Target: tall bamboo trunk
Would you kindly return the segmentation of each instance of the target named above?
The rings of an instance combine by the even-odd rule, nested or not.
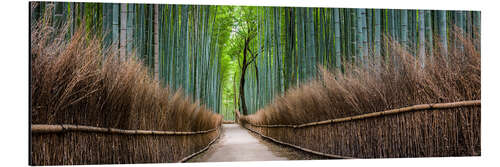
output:
[[[119,14],[120,16],[119,9],[119,4],[111,4],[113,5],[112,8],[112,42],[113,44],[118,45],[119,43]]]
[[[358,30],[356,24],[356,17],[357,9],[349,9],[350,13],[350,16],[347,18],[350,20],[350,24],[351,30],[349,33],[351,34],[350,37],[351,44],[350,45],[350,56],[352,64],[355,64],[358,60],[359,62],[358,53],[359,50],[357,46],[358,44],[357,36],[358,38]]]
[[[374,9],[374,19],[375,24],[374,29],[374,43],[375,47],[374,48],[375,64],[379,67],[381,59],[381,51],[380,53],[381,47],[380,37],[381,35],[381,30],[380,9]]]
[[[396,39],[395,20],[395,14],[396,14],[395,10],[391,9],[389,9],[390,18],[389,18],[390,34],[393,39]]]
[[[307,35],[306,37],[307,41],[308,59],[308,67],[307,77],[309,78],[315,76],[316,62],[316,58],[315,49],[316,47],[314,39],[315,30],[314,29],[314,22],[313,8],[308,8],[307,11],[306,15],[307,17],[306,22],[307,20],[307,25],[306,29]]]
[[[134,23],[135,25],[135,5],[133,4],[128,4],[127,17],[127,26],[126,35],[127,33],[126,43],[127,53],[129,53],[130,54],[134,45],[134,40],[136,35],[134,33],[135,27]]]
[[[364,61],[363,56],[364,58],[363,51],[363,32],[362,28],[363,26],[362,19],[363,21],[362,13],[361,9],[355,9],[356,11],[356,22],[357,20],[356,29],[356,45],[357,51],[356,49],[358,59],[356,63],[358,63],[362,64]]]
[[[158,4],[154,4],[154,16],[153,20],[154,32],[153,31],[154,41],[153,45],[154,47],[154,79],[158,81],[159,81],[159,44],[158,46],[159,42],[158,23]]]
[[[473,37],[479,41],[481,41],[480,39],[481,37],[481,12],[479,11],[474,11],[473,14]],[[480,50],[480,42],[479,43],[475,43],[475,45],[476,49]]]
[[[338,8],[334,8],[333,11],[334,11],[334,15],[335,27],[334,26],[335,32],[335,42],[334,40],[335,46],[335,52],[336,68],[340,70],[341,66],[341,55],[340,42],[341,44],[340,35],[340,27],[339,10]]]
[[[424,10],[419,10],[418,13],[418,40],[419,38],[418,47],[418,55],[420,59],[422,68],[425,67],[425,17]]]
[[[120,21],[120,44],[119,48],[120,56],[121,59],[125,59],[127,54],[126,52],[127,40],[127,4],[121,4]]]
[[[63,3],[61,2],[54,2],[55,6],[53,12],[54,10],[54,19],[53,26],[57,28],[58,28],[62,25],[64,18],[63,7]]]
[[[458,15],[458,23],[457,27],[459,28],[459,36],[464,37],[466,29],[465,26],[465,11],[456,11],[456,12]],[[458,39],[456,39],[457,46],[459,51],[462,52],[463,52],[463,46],[462,42],[458,41]]]
[[[73,35],[75,31],[76,18],[76,14],[75,10],[76,12],[75,2],[70,2],[70,18],[71,22],[70,29],[70,33],[71,37]],[[108,15],[110,15],[112,11],[111,9],[113,8],[109,7],[107,8],[108,12]],[[111,24],[111,20],[107,23],[110,24]]]
[[[401,45],[406,48],[407,46],[408,30],[408,19],[407,10],[401,10]]]
[[[438,11],[439,23],[439,32],[440,40],[442,47],[442,53],[446,58],[448,53],[447,36],[447,24],[446,11]]]
[[[111,35],[112,17],[112,4],[105,3],[104,5],[103,3],[102,12],[103,17],[102,20],[102,33],[104,37],[103,38],[103,46],[104,48],[108,47],[111,43]],[[71,27],[71,34],[73,33],[73,29]],[[73,11],[73,9],[71,9],[69,10]]]
[[[429,54],[430,61],[432,61],[433,51],[433,33],[432,28],[431,11],[427,10],[425,12],[425,18],[426,24],[425,22],[426,31],[426,35],[427,47],[426,47],[428,51],[428,56]]]
[[[368,53],[368,40],[367,15],[366,9],[360,9],[361,11],[361,15],[362,33],[362,52],[363,50],[362,61],[363,59],[362,63],[366,66],[368,63],[369,54]]]

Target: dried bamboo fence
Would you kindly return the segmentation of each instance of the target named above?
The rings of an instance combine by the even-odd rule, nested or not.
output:
[[[328,120],[297,125],[255,125],[250,122],[240,121],[244,127],[258,134],[275,142],[293,147],[307,152],[332,158],[385,158],[408,157],[431,157],[454,156],[480,156],[480,100],[472,100],[449,103],[424,104],[384,111],[365,114],[349,117]]]
[[[208,130],[192,132],[145,130],[129,130],[76,125],[45,125],[35,124],[31,126],[31,165],[71,165],[94,164],[115,164],[148,163],[184,162],[204,151],[219,138],[221,131],[221,126]]]

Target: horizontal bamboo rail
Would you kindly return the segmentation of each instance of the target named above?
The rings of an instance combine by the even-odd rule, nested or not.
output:
[[[178,163],[182,163],[187,161],[192,158],[204,152],[205,151],[219,139],[220,137],[222,127],[220,125],[219,128],[219,132],[216,138],[215,138],[208,144],[207,145],[207,146],[200,150],[184,158],[179,161],[178,162]]]
[[[338,123],[364,119],[382,116],[391,115],[415,111],[432,110],[439,109],[437,110],[465,107],[477,106],[481,106],[481,100],[468,100],[470,101],[465,101],[446,103],[422,104],[406,107],[377,112],[370,113],[364,114],[348,117],[333,119],[315,122],[301,124],[295,125],[258,125],[247,123],[255,127],[278,128],[282,127],[293,128],[301,128],[311,126]]]
[[[191,132],[173,131],[169,131],[147,130],[128,130],[112,128],[95,127],[91,126],[77,125],[72,125],[64,124],[58,125],[36,124],[32,124],[31,127],[31,133],[62,133],[70,131],[89,132],[104,133],[115,134],[138,135],[189,135],[202,134],[214,131],[218,128],[208,130]]]
[[[250,128],[243,126],[245,128],[250,131],[255,133],[262,137],[270,140],[279,144],[285,145],[306,152],[330,158],[339,159],[353,159],[352,157],[348,157],[344,156],[329,154],[320,152],[305,148],[295,145],[281,141],[265,135]]]

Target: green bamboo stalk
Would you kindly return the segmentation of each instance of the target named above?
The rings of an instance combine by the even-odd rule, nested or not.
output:
[[[364,54],[363,47],[363,36],[364,38],[363,31],[363,21],[362,10],[360,9],[356,9],[356,22],[357,20],[356,29],[356,44],[358,61],[355,63],[358,63],[363,64],[364,60],[364,57],[363,52]]]
[[[380,17],[381,19],[380,12],[381,12],[380,9],[374,9],[374,20],[375,24],[374,29],[374,40],[375,50],[374,48],[375,63],[377,66],[378,67],[380,63],[381,59],[381,54],[380,52],[381,48],[380,39],[381,33],[381,29],[380,24],[381,26]]]
[[[432,28],[431,11],[429,10],[425,10],[425,30],[427,45],[428,54],[431,61],[432,60],[433,52],[433,33]]]
[[[116,46],[119,42],[118,43],[119,37],[119,4],[112,4],[113,6],[112,5],[113,10],[112,15],[112,43],[116,44]]]
[[[403,10],[399,11],[401,12],[401,44],[403,47],[407,47],[408,30],[408,21],[407,10]]]
[[[306,68],[307,70],[306,75],[307,79],[315,75],[313,73],[315,65],[314,59],[315,61],[315,52],[314,33],[314,29],[313,14],[313,10],[312,8],[308,8],[304,10],[304,12],[306,16],[306,33],[307,35],[305,36],[307,43],[306,52],[307,50],[307,55],[305,56],[308,63]]]
[[[418,47],[418,55],[420,58],[421,67],[424,68],[425,66],[425,17],[424,10],[418,10],[418,40],[419,38]]]
[[[389,22],[390,28],[390,36],[395,39],[396,39],[395,20],[395,13],[393,9],[390,9],[388,10],[390,14]]]
[[[339,9],[335,8],[333,9],[334,15],[333,13],[335,20],[334,20],[335,38],[335,58],[336,68],[340,70],[341,68],[341,52],[340,45],[341,41],[340,36],[340,21],[339,17],[340,17],[339,13]]]
[[[479,11],[474,11],[473,14],[473,38],[477,40],[477,41],[481,41],[481,12]],[[476,49],[480,50],[480,42],[476,43],[475,44]]]
[[[127,45],[127,8],[127,4],[121,4],[120,19],[120,43],[119,48],[120,58],[124,59],[127,55],[126,49]]]
[[[135,20],[135,5],[133,4],[127,4],[127,20],[126,27],[127,25],[126,32],[126,48],[127,53],[131,54],[132,53],[132,49],[135,45],[134,42],[135,36],[134,32],[135,30],[134,26]]]
[[[365,9],[366,15],[365,13],[366,19],[366,20],[367,40],[368,51],[373,52],[374,48],[374,27],[374,19],[373,21],[374,11],[376,9]]]
[[[274,39],[275,43],[274,52],[275,52],[273,56],[275,61],[274,65],[275,75],[276,73],[275,82],[275,88],[278,92],[282,92],[282,84],[281,77],[282,77],[281,73],[282,71],[280,67],[281,63],[281,53],[280,26],[280,14],[279,8],[275,7],[273,8],[274,20]]]
[[[153,22],[154,30],[153,34],[154,38],[153,44],[154,48],[154,79],[157,81],[159,81],[159,41],[159,26],[158,21],[159,21],[158,17],[159,9],[158,4],[156,4],[153,6],[154,10]]]
[[[346,9],[338,9],[339,11],[338,10],[340,21],[340,27],[341,25],[340,32],[340,41],[337,41],[340,43],[341,47],[341,66],[340,68],[341,72],[344,72],[345,67],[344,66],[348,60],[347,53],[348,53],[347,40],[348,36],[347,29],[348,31],[347,24],[348,22],[345,21],[346,15],[345,13]]]
[[[447,24],[446,11],[438,11],[439,23],[439,30],[440,42],[442,46],[442,53],[446,58],[448,54],[447,49],[448,51],[447,38]]]
[[[361,11],[361,15],[362,33],[362,52],[363,52],[361,56],[362,56],[362,60],[361,63],[365,65],[366,67],[369,56],[368,53],[368,38],[367,21],[367,14],[366,9],[360,9]]]
[[[107,48],[110,44],[111,40],[110,42],[111,35],[110,33],[111,27],[111,22],[109,21],[111,17],[112,11],[113,10],[109,10],[109,6],[111,6],[111,4],[104,3],[103,6],[102,11],[103,15],[102,22],[102,32],[104,36],[103,39],[103,45],[102,43],[103,48]],[[73,30],[74,31],[72,26],[70,26],[70,34],[73,34]],[[72,4],[70,10],[71,11],[73,11],[72,6]],[[73,12],[69,12],[72,13],[74,13]],[[71,15],[70,17],[72,17]]]

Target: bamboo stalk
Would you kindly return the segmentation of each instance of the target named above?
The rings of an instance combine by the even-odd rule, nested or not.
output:
[[[112,128],[95,127],[91,126],[77,125],[70,125],[66,124],[58,125],[36,124],[31,125],[31,133],[63,133],[71,131],[76,132],[85,132],[104,133],[115,134],[138,135],[191,135],[208,133],[216,130],[217,128],[201,131],[188,132],[176,131],[168,131],[146,130],[128,130]]]
[[[276,128],[280,127],[297,128],[304,128],[302,127],[321,125],[328,124],[345,122],[357,120],[370,118],[388,115],[400,114],[408,112],[419,111],[427,110],[431,112],[434,110],[438,110],[456,108],[466,107],[481,106],[481,100],[470,100],[468,101],[463,101],[447,103],[422,104],[416,105],[395,109],[383,111],[364,114],[348,117],[333,119],[315,122],[307,123],[296,125],[256,125],[249,123],[251,126],[258,127]]]

